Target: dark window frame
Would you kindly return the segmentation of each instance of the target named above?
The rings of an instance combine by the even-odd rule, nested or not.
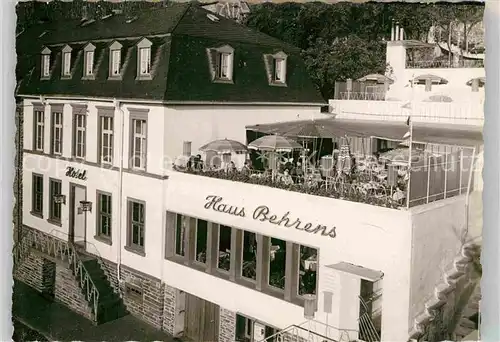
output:
[[[62,194],[62,181],[58,179],[53,178],[49,178],[49,216],[48,221],[54,223],[61,224],[62,216],[62,203],[56,203],[53,196]],[[54,187],[57,183],[59,191],[55,191]],[[56,216],[54,211],[59,211],[59,217]]]
[[[114,159],[114,145],[115,131],[114,108],[112,107],[97,107],[98,113],[98,133],[97,156],[97,160],[98,164],[103,165],[113,165]],[[109,153],[111,161],[107,162],[103,161],[102,156],[103,158],[103,133],[104,135],[103,126],[103,119],[110,119],[110,124],[111,128],[109,130],[111,131],[110,136]]]
[[[111,193],[97,190],[96,195],[96,202],[97,206],[96,211],[96,234],[95,238],[103,240],[108,243],[112,245],[113,220],[112,222],[113,216],[112,210],[113,208],[112,200],[113,202],[113,197]],[[103,197],[109,197],[109,202],[108,207],[109,213],[104,213],[102,210],[102,203]],[[109,221],[108,230],[107,234],[103,232],[102,225],[103,220],[102,219],[104,215]]]
[[[31,214],[38,216],[43,219],[43,213],[44,186],[44,176],[41,174],[36,173],[32,173],[32,205]],[[37,189],[36,184],[35,178],[39,178],[41,181],[41,190]],[[39,196],[41,200],[40,203],[40,208],[37,208],[37,196]]]
[[[144,201],[132,198],[127,198],[127,233],[126,250],[145,256],[145,246],[146,238],[145,234],[146,230],[146,202]],[[142,222],[139,221],[135,222],[133,220],[133,205],[136,204],[142,206]],[[140,243],[141,230],[142,232],[143,244],[141,245],[133,242],[133,237],[134,233],[133,229],[134,224],[138,226],[139,229],[138,234],[139,241]]]

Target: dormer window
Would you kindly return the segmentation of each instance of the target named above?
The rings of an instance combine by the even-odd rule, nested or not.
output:
[[[119,42],[115,41],[110,47],[110,77],[113,78],[120,78],[121,76],[121,67],[122,63],[121,58],[122,46]]]
[[[150,48],[141,48],[139,49],[140,55],[140,75],[149,75],[150,73],[151,60],[150,59]]]
[[[222,80],[229,80],[230,78],[230,59],[231,55],[228,53],[220,52],[222,53],[218,53],[217,64],[217,69],[218,71],[216,77]]]
[[[226,45],[222,47],[214,49],[209,49],[209,58],[211,69],[213,81],[230,82],[233,80],[233,72],[234,50],[232,47]]]
[[[269,55],[264,55],[264,60],[270,86],[271,85],[286,85],[287,58],[287,55],[283,52],[279,52],[273,55],[267,54]]]
[[[95,48],[94,44],[88,43],[84,48],[84,78],[86,78],[90,79],[94,78]]]
[[[274,81],[278,83],[285,83],[285,73],[286,69],[285,64],[285,59],[281,58],[275,58],[274,61]]]
[[[51,59],[50,61],[51,51],[47,48],[45,48],[42,52],[42,65],[41,63],[42,71],[42,78],[49,78],[50,76],[50,69]]]
[[[112,60],[111,65],[112,63],[111,76],[119,76],[120,72],[121,54],[121,50],[119,49],[115,49],[117,50],[112,50],[111,56]]]
[[[152,43],[148,39],[144,38],[137,45],[138,60],[137,69],[137,77],[140,79],[150,79],[151,75],[151,49]]]
[[[63,77],[67,77],[71,76],[71,52],[72,50],[70,46],[67,45],[63,48],[62,53],[62,75]]]

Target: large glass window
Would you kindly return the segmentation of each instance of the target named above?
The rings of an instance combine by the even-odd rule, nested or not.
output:
[[[300,259],[299,263],[298,286],[298,295],[312,294],[316,294],[317,276],[317,249],[301,245],[300,248],[299,259]]]
[[[207,221],[198,219],[197,221],[196,240],[196,261],[197,261],[201,263],[206,263],[207,241],[208,232],[207,225]]]
[[[181,214],[177,214],[176,217],[176,222],[175,243],[175,254],[179,255],[180,256],[185,256],[185,241],[186,235],[185,233],[186,231],[184,222],[183,217]]]
[[[229,271],[230,267],[231,240],[231,227],[220,225],[219,231],[218,248],[218,260],[217,267],[222,270]]]
[[[286,242],[280,239],[270,238],[269,255],[269,285],[275,288],[280,289],[285,289],[285,281],[286,259]]]
[[[257,251],[257,247],[256,234],[251,232],[244,231],[243,234],[242,259],[242,277],[249,279],[256,280],[256,269]]]

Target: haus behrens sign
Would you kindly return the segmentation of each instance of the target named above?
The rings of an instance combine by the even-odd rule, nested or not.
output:
[[[85,181],[86,180],[87,180],[86,172],[88,172],[85,170],[77,169],[73,167],[69,166],[66,169],[66,173],[64,174],[68,177],[77,179]]]
[[[313,234],[321,234],[321,236],[326,236],[332,238],[336,238],[336,227],[329,227],[319,224],[315,224],[308,222],[304,222],[299,218],[294,219],[290,217],[290,212],[288,211],[280,216],[272,213],[270,208],[264,205],[260,205],[255,208],[252,213],[252,219],[273,224],[273,225],[282,226],[288,228],[294,228],[298,230]],[[246,217],[246,207],[238,207],[224,203],[223,198],[219,196],[210,195],[206,197],[206,202],[204,206],[205,209],[236,216],[242,217]]]

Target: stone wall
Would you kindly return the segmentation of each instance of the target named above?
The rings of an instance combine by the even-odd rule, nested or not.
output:
[[[56,267],[54,262],[49,261],[38,255],[31,254],[23,257],[21,263],[15,271],[14,274],[14,278],[25,283],[43,294],[46,294],[50,296],[54,294],[54,275]]]
[[[123,301],[130,313],[152,325],[158,329],[162,329],[163,325],[164,291],[165,284],[160,281],[160,280],[132,269],[128,267],[122,266],[120,275],[121,281],[120,287],[123,294]],[[130,290],[132,287],[133,291]]]
[[[163,323],[163,330],[169,334],[174,335],[175,326],[176,304],[176,294],[177,290],[170,286],[166,285],[164,293],[164,300]]]
[[[235,338],[236,332],[236,313],[226,309],[220,307],[219,328],[219,342],[233,342]]]
[[[56,265],[55,284],[55,289],[54,294],[55,300],[60,302],[79,314],[93,321],[93,315],[82,291],[71,270],[61,265]]]

